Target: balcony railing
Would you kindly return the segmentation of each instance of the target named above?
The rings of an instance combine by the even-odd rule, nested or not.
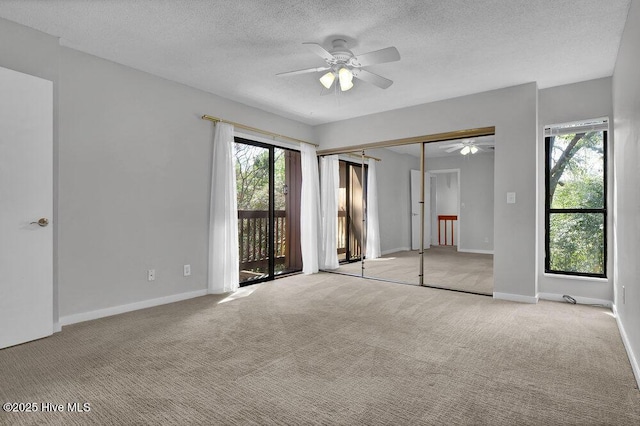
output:
[[[343,210],[338,210],[338,222],[337,247],[338,255],[344,257],[346,254],[346,237],[347,233],[346,231],[347,225],[347,221],[346,212]]]
[[[358,259],[361,253],[360,246],[361,243],[359,238],[360,234],[357,228],[357,224],[351,223],[350,226],[349,232],[347,232],[348,228],[348,223],[346,211],[342,210],[338,210],[337,233],[337,243],[338,259],[341,261]],[[347,237],[348,235],[349,249],[349,253],[347,253]]]
[[[439,245],[456,245],[454,234],[454,224],[458,221],[457,215],[438,215],[438,239]],[[450,229],[450,238],[449,240],[448,233],[448,229]],[[444,234],[444,239],[442,239],[442,234]],[[443,230],[443,232],[440,231]]]
[[[268,233],[269,225],[269,211],[265,210],[238,210],[238,225],[240,253],[240,271],[250,271],[267,273],[268,269],[269,255]],[[282,210],[276,210],[274,228],[275,260],[275,265],[281,265],[285,263],[287,246],[286,237],[286,211]]]

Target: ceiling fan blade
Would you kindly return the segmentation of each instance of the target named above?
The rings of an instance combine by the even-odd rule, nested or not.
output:
[[[303,44],[308,46],[310,50],[326,60],[327,61],[334,61],[335,57],[329,52],[320,45],[318,43],[308,42],[304,42]]]
[[[377,64],[391,62],[400,60],[400,55],[398,51],[395,47],[390,47],[380,50],[374,51],[359,55],[354,59],[354,66],[361,67]]]
[[[479,146],[493,146],[494,144],[494,142],[486,141],[488,142],[480,142],[474,143],[474,145]]]
[[[278,76],[288,76],[301,74],[317,72],[325,71],[331,69],[330,67],[326,66],[325,67],[321,67],[304,69],[293,71],[275,74]]]
[[[353,76],[368,83],[372,84],[383,89],[386,89],[393,84],[393,81],[380,76],[371,72],[357,68],[352,70]]]
[[[460,148],[464,146],[464,144],[460,143],[449,143],[447,144],[441,145],[437,145],[440,149],[444,149],[453,147],[457,147]]]
[[[460,149],[460,147],[458,146],[454,146],[456,147],[452,147],[446,150],[445,152],[450,153]]]

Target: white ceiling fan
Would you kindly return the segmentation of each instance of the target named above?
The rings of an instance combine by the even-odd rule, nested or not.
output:
[[[490,149],[493,149],[494,142],[490,141],[482,141],[478,142],[473,139],[464,139],[453,143],[439,146],[439,148],[447,150],[444,152],[450,153],[459,150],[462,155],[474,154],[478,152],[486,152]]]
[[[329,52],[319,44],[310,42],[302,43],[325,60],[326,66],[304,69],[276,74],[280,76],[289,76],[301,74],[328,71],[319,78],[320,82],[326,89],[330,89],[337,78],[341,91],[347,91],[353,87],[353,77],[374,85],[383,89],[387,88],[392,85],[393,81],[361,68],[372,65],[400,60],[399,52],[395,47],[391,47],[362,54],[357,56],[347,48],[347,42],[342,39],[335,39],[332,43],[332,48]]]

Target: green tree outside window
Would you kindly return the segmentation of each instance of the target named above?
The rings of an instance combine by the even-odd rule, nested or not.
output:
[[[547,157],[546,202],[547,221],[546,226],[547,250],[546,271],[593,276],[606,276],[606,131],[592,131],[592,132],[572,133],[547,137],[546,142]]]

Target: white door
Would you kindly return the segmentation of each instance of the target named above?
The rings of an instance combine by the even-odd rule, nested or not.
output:
[[[411,170],[411,199],[412,231],[412,250],[420,250],[420,205],[421,193],[420,170]],[[425,173],[424,180],[425,187],[424,220],[424,249],[430,248],[431,234],[430,218],[431,218],[430,210],[431,206],[430,200],[431,190],[431,179],[429,173]]]
[[[52,215],[52,163],[53,105],[52,82],[0,67],[0,349],[51,335],[53,331],[52,225],[40,226],[37,222],[42,218],[50,222]]]

